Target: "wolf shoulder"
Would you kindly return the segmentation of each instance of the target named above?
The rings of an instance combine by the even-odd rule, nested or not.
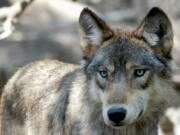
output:
[[[18,70],[7,83],[3,91],[3,95],[1,96],[16,94],[14,93],[19,93],[21,96],[22,94],[27,96],[24,98],[29,98],[31,97],[28,93],[33,95],[32,99],[33,98],[37,98],[35,97],[36,95],[38,99],[42,94],[47,93],[53,93],[59,90],[61,85],[65,85],[68,83],[72,83],[73,76],[75,76],[79,71],[80,73],[80,66],[73,64],[72,64],[61,62],[57,60],[51,60],[47,59],[49,60],[43,60],[31,63],[26,65]]]
[[[66,63],[56,60],[53,60],[47,59],[45,60],[37,61],[26,65],[18,70],[13,76],[10,81],[17,82],[21,82],[19,81],[25,82],[27,81],[28,83],[33,82],[33,81],[37,83],[42,81],[46,81],[48,82],[52,80],[60,79],[68,73],[71,73],[81,67],[79,66],[74,64]]]
[[[28,64],[18,70],[7,83],[4,89],[1,97],[0,108],[0,135],[10,135],[15,134],[13,135],[25,134],[31,130],[36,134],[40,133],[39,129],[43,130],[43,132],[48,132],[46,127],[48,127],[50,111],[51,113],[60,99],[61,104],[64,109],[66,105],[65,103],[70,91],[72,85],[74,80],[76,80],[76,76],[81,73],[81,69],[79,66],[72,64],[64,63],[57,60],[43,60]],[[16,130],[18,126],[21,130]],[[12,130],[8,129],[12,126]],[[8,127],[5,125],[9,125]]]

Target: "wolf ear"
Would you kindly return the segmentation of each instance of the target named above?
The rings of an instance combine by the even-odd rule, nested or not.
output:
[[[103,42],[111,38],[113,34],[112,30],[110,28],[101,18],[97,16],[94,12],[87,8],[84,8],[80,15],[79,22],[81,29],[81,35],[82,39],[81,48],[84,54],[84,58],[88,58],[87,59],[91,57],[101,45]]]
[[[155,7],[153,8],[152,8],[144,19],[141,24],[138,28],[138,30],[143,38],[148,42],[151,47],[155,52],[157,54],[166,58],[171,58],[171,51],[173,44],[173,32],[171,23],[168,18],[166,14],[160,9],[156,7]]]

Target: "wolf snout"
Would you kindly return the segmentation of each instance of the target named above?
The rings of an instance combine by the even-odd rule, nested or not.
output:
[[[109,120],[115,124],[116,125],[120,125],[121,122],[125,119],[126,115],[126,110],[123,108],[110,108],[107,113],[108,115]]]

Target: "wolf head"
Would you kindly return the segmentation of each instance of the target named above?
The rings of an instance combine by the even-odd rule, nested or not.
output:
[[[170,78],[170,69],[169,65],[171,58],[171,51],[173,43],[173,33],[171,24],[165,13],[160,9],[155,7],[151,9],[138,28],[132,31],[118,30],[115,31],[111,29],[105,21],[104,21],[93,12],[87,8],[83,10],[80,16],[79,21],[82,33],[82,42],[81,47],[86,63],[85,70],[89,83],[89,92],[92,100],[102,105],[102,113],[103,119],[106,125],[116,128],[122,126],[136,123],[142,119],[153,113],[158,113],[164,105],[165,97],[164,93],[167,93],[169,87],[168,82]]]

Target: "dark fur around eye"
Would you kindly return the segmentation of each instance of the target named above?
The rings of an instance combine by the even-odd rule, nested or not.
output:
[[[99,71],[100,76],[103,78],[107,78],[108,76],[108,75],[107,71]]]

